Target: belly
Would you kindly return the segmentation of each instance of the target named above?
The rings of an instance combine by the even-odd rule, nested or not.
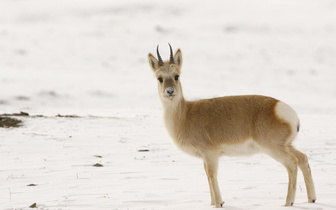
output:
[[[179,148],[184,152],[192,156],[199,157],[203,156],[200,154],[202,154],[198,148],[191,146],[184,146],[178,145]]]
[[[261,148],[252,140],[248,140],[243,143],[239,144],[222,144],[221,147],[221,153],[222,155],[231,156],[249,156],[259,152],[261,152]]]

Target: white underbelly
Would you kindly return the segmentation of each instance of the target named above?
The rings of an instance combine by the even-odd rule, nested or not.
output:
[[[252,140],[248,140],[241,144],[225,144],[221,145],[221,153],[222,155],[231,156],[247,156],[252,155],[256,153],[261,152],[261,148]]]

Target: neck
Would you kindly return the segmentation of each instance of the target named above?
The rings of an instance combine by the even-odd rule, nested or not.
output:
[[[181,98],[174,98],[173,100],[169,100],[161,99],[161,100],[165,114],[175,114],[180,115],[184,110],[184,109],[186,102],[183,96],[179,97]]]
[[[182,96],[180,99],[175,98],[175,99],[171,101],[163,100],[162,101],[164,112],[164,119],[165,125],[168,131],[168,132],[173,139],[177,139],[178,138],[178,134],[181,126],[179,125],[183,124],[186,116],[186,102]]]

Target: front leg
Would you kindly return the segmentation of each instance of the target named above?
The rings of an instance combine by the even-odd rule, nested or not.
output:
[[[204,163],[204,167],[207,177],[209,185],[211,198],[211,205],[215,205],[215,198],[214,193],[211,182],[210,177],[209,177],[207,168],[205,162]]]
[[[215,205],[217,209],[218,208],[222,207],[224,203],[222,200],[221,195],[218,184],[217,177],[218,162],[219,156],[217,153],[212,152],[208,152],[203,158],[204,163],[204,167],[206,172],[209,184],[211,197],[211,205]]]

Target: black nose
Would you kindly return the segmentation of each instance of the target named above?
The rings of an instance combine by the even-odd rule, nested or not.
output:
[[[170,87],[169,86],[166,90],[167,93],[171,95],[174,93],[174,88]]]

